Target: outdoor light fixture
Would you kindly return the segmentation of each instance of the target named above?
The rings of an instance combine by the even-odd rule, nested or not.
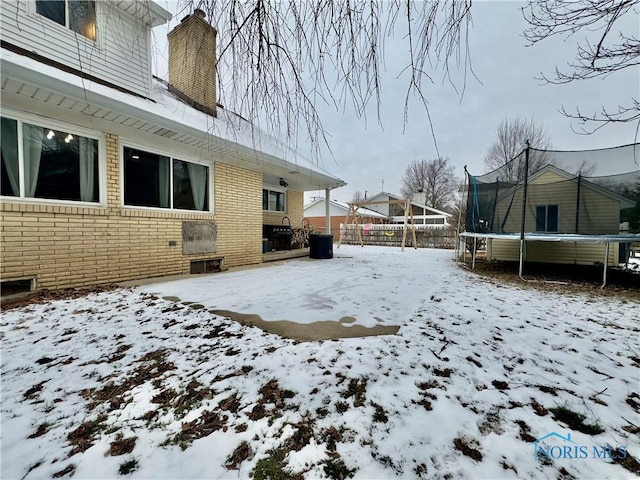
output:
[[[73,140],[73,136],[70,134],[68,134],[64,141],[66,142],[64,143],[69,143]]]
[[[288,188],[288,183],[282,178],[280,178],[279,183],[279,185],[286,188],[287,186]]]
[[[50,140],[55,136],[55,134],[53,130],[49,130],[46,136],[47,136],[47,139]]]

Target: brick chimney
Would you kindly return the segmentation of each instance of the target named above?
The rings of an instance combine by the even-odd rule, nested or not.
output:
[[[197,8],[192,14],[184,18],[168,35],[169,57],[169,90],[176,94],[192,106],[215,116],[216,108],[216,38],[217,32],[205,19],[205,13]]]

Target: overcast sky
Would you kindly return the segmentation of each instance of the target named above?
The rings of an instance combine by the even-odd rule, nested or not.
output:
[[[442,73],[434,74],[436,83],[428,86],[426,92],[440,155],[449,159],[462,179],[465,164],[471,173],[480,174],[484,172],[483,156],[496,137],[496,129],[501,120],[519,116],[533,117],[546,127],[555,148],[561,150],[576,150],[600,148],[633,143],[638,123],[609,125],[591,135],[580,135],[572,132],[581,128],[576,121],[566,118],[558,112],[562,105],[571,112],[578,106],[583,113],[593,113],[605,106],[612,110],[620,103],[628,104],[631,96],[640,97],[640,68],[628,69],[603,79],[595,79],[563,85],[545,84],[536,79],[541,73],[552,74],[556,66],[562,68],[575,57],[577,41],[583,41],[586,31],[569,38],[552,38],[532,47],[526,47],[522,33],[527,26],[520,10],[523,2],[507,1],[483,1],[472,4],[473,25],[469,33],[472,66],[479,80],[467,78],[465,95],[461,98],[448,82],[441,83]],[[424,108],[417,100],[410,105],[408,123],[404,124],[404,102],[407,84],[406,76],[398,78],[405,64],[407,45],[401,38],[387,40],[386,63],[382,86],[382,126],[378,124],[374,105],[370,108],[366,119],[359,119],[351,112],[342,113],[328,107],[318,106],[335,160],[326,151],[322,156],[322,167],[345,180],[348,185],[331,193],[333,199],[349,201],[357,189],[372,195],[382,190],[399,194],[402,174],[407,165],[414,159],[432,159],[437,156]],[[628,34],[640,35],[640,24],[637,16],[629,15],[622,25]],[[155,39],[161,39],[184,14],[179,12],[170,25],[154,29]],[[159,0],[159,4],[173,13],[177,12],[177,3]],[[156,71],[164,75],[163,54],[156,56]],[[453,76],[462,85],[462,74]]]

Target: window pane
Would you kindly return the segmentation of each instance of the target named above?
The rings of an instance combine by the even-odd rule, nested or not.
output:
[[[548,205],[547,208],[547,232],[558,232],[558,205]]]
[[[546,207],[544,206],[537,206],[536,209],[536,231],[542,231],[542,232],[546,230]]]
[[[96,40],[96,24],[95,1],[80,0],[69,0],[68,6],[69,8],[69,28],[73,31],[78,33],[92,40]]]
[[[271,191],[267,189],[263,189],[263,210],[282,212],[286,211],[285,204],[285,193],[276,191]]]
[[[98,141],[67,132],[44,128],[39,126],[23,123],[23,158],[25,178],[25,196],[39,198],[93,202],[97,202],[99,198],[98,171]]]
[[[37,13],[46,17],[63,26],[66,26],[65,17],[65,4],[64,0],[36,0],[36,11]]]
[[[196,210],[203,211],[208,209],[208,167],[192,163],[173,159],[173,208],[179,209]]]
[[[18,147],[17,120],[2,118],[1,123],[0,150],[1,148],[1,187],[0,194],[7,196],[19,196],[20,185],[19,180]]]
[[[269,202],[268,209],[271,211],[285,211],[284,206],[284,193],[280,192],[273,191],[269,191]]]
[[[390,216],[404,216],[404,210],[400,205],[394,204],[390,204],[389,206]]]
[[[168,157],[131,148],[124,146],[124,203],[128,205],[169,208],[169,169],[170,165]]]

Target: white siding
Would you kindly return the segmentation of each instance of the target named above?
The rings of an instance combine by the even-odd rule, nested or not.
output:
[[[324,217],[326,213],[325,208],[325,201],[321,201],[309,206],[304,209],[304,217]],[[340,207],[330,203],[330,216],[335,217],[333,216],[344,217],[348,214],[348,210]]]
[[[586,265],[591,265],[604,262],[605,244],[590,243],[562,242],[526,241],[525,259],[529,262]],[[493,239],[490,255],[490,260],[509,261],[519,261],[519,241],[512,241]],[[609,244],[608,264],[612,266],[618,264],[619,244]]]
[[[390,204],[377,204],[375,205],[367,205],[366,209],[367,208],[382,214],[389,217],[390,211]],[[390,199],[388,195],[378,195],[371,198],[368,200],[374,202],[381,201],[389,201]]]
[[[97,29],[98,40],[94,42],[50,20],[35,13],[35,2],[10,0],[1,2],[1,13],[2,37],[4,41],[38,54],[54,61],[94,76],[144,96],[149,96],[151,79],[149,43],[150,33],[147,27],[107,1],[96,1]]]
[[[585,183],[581,184],[579,206],[578,230],[576,233],[576,207],[578,203],[578,186],[577,179],[567,180],[553,172],[545,172],[533,181],[529,186],[527,194],[527,203],[525,231],[530,232],[536,232],[536,223],[535,214],[537,206],[558,204],[558,228],[560,233],[599,234],[617,234],[619,229],[620,206],[619,202],[595,190]],[[522,201],[523,188],[519,186],[514,195],[506,195],[499,201],[496,212],[494,227],[501,225],[508,211],[508,217],[504,225],[504,232],[513,233],[519,233],[521,229]]]

